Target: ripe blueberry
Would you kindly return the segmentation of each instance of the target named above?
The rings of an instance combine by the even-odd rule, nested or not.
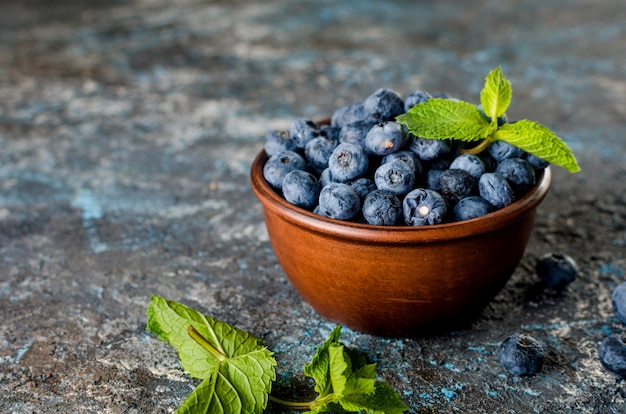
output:
[[[338,142],[323,135],[321,135],[312,139],[305,145],[304,152],[306,158],[314,167],[322,169],[328,167],[328,161],[333,151],[338,144]]]
[[[356,216],[361,207],[359,195],[348,185],[343,183],[330,183],[322,188],[320,192],[319,199],[318,214],[331,218],[341,220],[349,220]]]
[[[527,153],[526,152],[525,158],[532,166],[535,170],[541,170],[549,166],[549,162],[533,154]]]
[[[511,204],[516,199],[513,191],[506,179],[497,173],[485,173],[480,178],[478,182],[479,195],[495,207],[499,209]]]
[[[362,201],[370,192],[371,192],[377,189],[376,184],[370,178],[362,177],[348,183],[355,191],[359,196]]]
[[[404,102],[400,94],[390,89],[380,88],[364,100],[363,104],[365,112],[370,116],[378,121],[389,121],[395,119],[396,117],[404,112]]]
[[[374,190],[367,195],[363,203],[362,212],[365,219],[369,224],[378,225],[386,225],[388,226],[395,225],[402,216],[402,203],[393,193],[383,190]]]
[[[288,131],[282,130],[276,130],[278,131],[273,131],[266,135],[263,145],[267,155],[271,157],[271,156],[283,151],[289,150],[290,151],[296,151],[297,147],[295,141],[292,140]]]
[[[368,153],[383,156],[398,151],[404,147],[408,140],[408,133],[405,127],[401,124],[391,121],[386,121],[373,125],[365,136],[364,147]]]
[[[483,173],[487,172],[485,164],[481,158],[476,155],[472,154],[462,154],[453,159],[449,168],[452,169],[459,169],[464,170],[471,174],[477,181]]]
[[[415,90],[407,95],[404,100],[404,106],[405,112],[408,112],[410,108],[420,103],[428,101],[432,96],[428,92],[421,90]]]
[[[356,102],[339,108],[334,111],[331,118],[331,125],[342,128],[346,125],[361,121],[366,121],[373,123],[377,121],[371,118],[365,111],[363,102]]]
[[[612,293],[611,298],[615,312],[617,316],[622,323],[626,324],[626,282],[623,282],[614,289]]]
[[[495,171],[504,177],[510,185],[517,197],[523,195],[535,185],[535,171],[531,164],[525,160],[520,158],[508,158],[500,162],[496,168]]]
[[[450,152],[450,146],[446,141],[422,138],[416,136],[410,133],[410,150],[414,152],[421,160],[429,161],[447,154]]]
[[[576,279],[578,272],[578,267],[573,258],[566,255],[554,253],[549,253],[539,258],[536,264],[536,272],[540,280],[549,287],[557,289],[562,289]]]
[[[367,134],[374,124],[368,121],[359,121],[352,123],[348,124],[341,128],[339,135],[339,142],[346,142],[357,143],[363,147],[365,143],[365,138]]]
[[[492,157],[497,161],[501,161],[508,158],[520,158],[524,156],[524,151],[517,147],[504,141],[498,140],[488,145],[487,150]]]
[[[415,172],[416,179],[421,176],[423,172],[423,168],[418,158],[412,151],[408,150],[403,150],[386,155],[382,158],[381,163],[382,164],[395,160],[401,161],[407,164],[411,170]]]
[[[290,151],[282,151],[270,157],[264,166],[263,173],[265,180],[276,189],[282,189],[282,182],[285,176],[290,172],[296,170],[304,170],[306,167],[306,162],[304,158],[296,152]]]
[[[620,334],[612,334],[604,339],[601,343],[598,349],[598,353],[601,364],[608,370],[620,378],[626,378],[626,345]]]
[[[320,126],[313,121],[308,119],[297,119],[292,122],[290,129],[290,134],[291,138],[295,143],[297,148],[304,149],[305,145],[312,139],[320,135]]]
[[[320,189],[320,185],[316,177],[311,173],[301,170],[295,170],[290,172],[283,178],[282,188],[284,199],[293,205],[307,209],[312,209],[317,205]]]
[[[443,196],[434,190],[417,188],[413,190],[406,195],[403,201],[403,214],[406,225],[416,226],[440,224],[445,219],[447,212],[447,206]]]
[[[464,198],[474,194],[476,187],[476,179],[467,171],[459,169],[447,169],[442,172],[439,179],[440,192],[449,203],[453,204]]]
[[[374,181],[378,189],[389,191],[396,195],[407,194],[412,188],[415,181],[415,172],[405,163],[399,160],[394,160],[380,165],[376,170],[374,174]]]
[[[339,144],[334,150],[330,156],[328,166],[330,170],[333,180],[340,182],[346,182],[364,175],[368,168],[369,164],[369,160],[363,149],[359,144],[345,142]]]
[[[544,360],[544,353],[541,344],[533,337],[525,334],[515,333],[506,338],[501,344],[497,353],[500,362],[506,370],[513,374],[518,376],[525,375],[533,375],[537,373],[541,370]]]
[[[493,211],[494,209],[492,205],[480,196],[470,196],[460,200],[453,208],[454,221],[462,221],[471,219],[485,215]]]

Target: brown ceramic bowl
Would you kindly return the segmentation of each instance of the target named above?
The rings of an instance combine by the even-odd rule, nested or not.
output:
[[[537,175],[537,184],[522,198],[502,209],[482,217],[462,222],[419,227],[399,226],[387,227],[347,222],[326,218],[289,204],[263,179],[263,167],[268,158],[263,150],[256,158],[251,169],[251,186],[262,204],[270,241],[283,270],[304,299],[320,314],[332,321],[358,331],[383,336],[408,336],[457,327],[474,319],[505,284],[521,260],[534,226],[536,209],[549,191],[551,173],[549,168]]]

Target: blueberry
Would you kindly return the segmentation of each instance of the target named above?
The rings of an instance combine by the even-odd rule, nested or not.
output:
[[[325,137],[333,141],[339,141],[339,135],[342,129],[336,126],[328,125],[321,125],[320,128],[320,134]]]
[[[283,179],[282,186],[283,195],[286,200],[293,205],[307,209],[313,209],[317,204],[320,191],[320,185],[316,177],[311,173],[301,170],[295,170],[288,173]]]
[[[576,279],[578,272],[578,267],[573,258],[563,254],[549,253],[539,258],[536,264],[536,271],[537,275],[542,282],[549,287],[558,289],[562,289]]]
[[[413,190],[406,195],[403,201],[403,215],[406,224],[412,226],[433,225],[442,223],[447,213],[447,206],[443,196],[434,190],[418,188]]]
[[[332,177],[332,173],[331,173],[329,168],[325,168],[320,174],[319,176],[319,180],[321,187],[323,187],[332,182],[335,182]]]
[[[313,121],[308,119],[297,119],[292,122],[290,129],[290,134],[291,138],[295,143],[297,148],[304,149],[307,143],[312,139],[320,135],[321,133],[320,126]]]
[[[604,339],[601,343],[598,349],[598,353],[601,364],[608,370],[620,378],[625,379],[626,377],[626,345],[620,334],[612,334]]]
[[[481,158],[476,155],[472,154],[461,154],[452,160],[449,168],[454,169],[461,169],[466,171],[472,175],[477,181],[483,173],[487,172],[485,164]]]
[[[362,200],[371,192],[377,189],[376,184],[370,178],[362,177],[348,183],[355,191],[359,196],[361,200]]]
[[[414,152],[421,160],[429,161],[447,154],[450,152],[450,147],[447,141],[422,138],[416,136],[410,133],[410,150]]]
[[[532,166],[535,170],[541,170],[549,166],[549,162],[533,154],[527,153],[526,152],[525,158]]]
[[[338,142],[323,135],[317,137],[310,140],[305,146],[304,153],[308,161],[314,166],[322,169],[328,167],[328,161],[333,151],[338,144]]]
[[[428,101],[432,96],[428,92],[421,90],[415,90],[406,96],[404,100],[404,106],[405,112],[408,112],[410,108],[420,103]]]
[[[290,172],[296,170],[304,170],[306,167],[306,162],[304,158],[296,152],[290,151],[282,151],[270,157],[264,166],[263,173],[265,180],[276,189],[282,189],[282,182],[285,176]]]
[[[412,151],[408,150],[402,150],[397,152],[389,154],[385,156],[381,159],[381,164],[382,164],[396,160],[403,162],[415,173],[415,178],[421,177],[423,173],[423,168],[420,161],[417,157]]]
[[[504,141],[498,140],[491,143],[487,146],[487,150],[492,157],[497,161],[501,161],[508,158],[520,158],[524,155],[524,151],[517,147]]]
[[[517,197],[523,195],[535,185],[535,170],[526,160],[519,158],[509,158],[501,161],[496,168],[495,171],[504,177],[510,185]]]
[[[358,121],[346,125],[341,128],[339,135],[339,142],[346,142],[357,143],[364,146],[366,136],[374,124],[374,123],[367,121]]]
[[[478,185],[479,195],[495,207],[499,209],[511,204],[516,199],[513,191],[506,179],[497,173],[485,173],[479,178]]]
[[[361,121],[366,121],[372,123],[376,122],[376,120],[366,113],[363,102],[357,102],[339,108],[334,111],[331,118],[331,125],[336,126],[341,128],[349,124]]]
[[[369,160],[363,149],[359,144],[345,142],[339,144],[334,150],[330,156],[328,164],[333,180],[340,182],[347,182],[362,176],[366,173],[369,165]]]
[[[626,282],[623,282],[614,289],[612,293],[611,298],[615,312],[617,316],[622,323],[626,324]]]
[[[415,182],[415,172],[405,163],[399,160],[394,160],[380,165],[376,170],[374,174],[374,181],[378,189],[389,191],[396,195],[406,194],[412,189]]]
[[[404,113],[404,102],[400,94],[390,89],[380,88],[364,100],[363,104],[365,112],[371,117],[379,121],[389,121],[393,120],[400,114]]]
[[[342,183],[330,183],[321,189],[319,197],[319,205],[318,214],[331,218],[341,220],[349,220],[356,216],[359,211],[361,206],[359,196],[349,185]]]
[[[544,352],[540,343],[533,337],[525,334],[515,333],[506,338],[501,344],[498,350],[498,359],[505,369],[511,373],[518,376],[525,375],[533,375],[539,372],[543,366],[544,358]]]
[[[441,191],[440,180],[441,175],[444,170],[436,169],[429,169],[426,173],[426,187],[432,190],[439,192]]]
[[[452,160],[450,158],[447,154],[435,158],[426,162],[428,164],[428,168],[430,169],[445,170],[450,168]]]
[[[373,125],[366,135],[364,142],[364,148],[371,154],[383,156],[401,150],[406,144],[408,140],[408,132],[403,125],[392,121],[386,121]]]
[[[266,153],[270,157],[282,151],[296,151],[297,147],[295,141],[292,140],[288,131],[282,130],[276,130],[278,131],[273,131],[266,135],[263,145]]]
[[[471,219],[485,215],[493,211],[494,209],[492,205],[480,196],[472,196],[461,199],[453,208],[454,221],[462,221]]]
[[[464,198],[474,194],[477,186],[477,180],[467,171],[460,169],[449,169],[442,172],[439,179],[440,192],[449,203],[453,204]]]
[[[378,225],[384,225],[388,226],[395,225],[402,216],[402,204],[398,197],[389,191],[381,190],[374,190],[367,195],[363,203],[362,212],[365,219],[369,224]]]

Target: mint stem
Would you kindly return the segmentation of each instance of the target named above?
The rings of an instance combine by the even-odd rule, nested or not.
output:
[[[479,144],[472,148],[466,149],[461,150],[461,153],[467,154],[471,154],[475,155],[480,153],[482,151],[492,142],[489,138],[482,140]]]
[[[291,408],[301,410],[307,410],[311,409],[312,403],[313,402],[296,402],[284,400],[271,394],[269,396],[269,400],[275,403]]]
[[[219,361],[223,361],[227,359],[227,357],[213,346],[201,333],[196,330],[193,326],[189,325],[187,329],[188,335],[199,345],[208,352],[215,358]]]

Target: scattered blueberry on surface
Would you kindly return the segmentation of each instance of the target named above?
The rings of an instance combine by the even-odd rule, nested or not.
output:
[[[503,340],[497,352],[498,359],[505,369],[511,373],[518,376],[527,375],[533,375],[539,372],[543,366],[544,358],[544,353],[542,345],[533,337],[525,334],[515,333]]]
[[[578,272],[578,267],[574,259],[567,255],[555,253],[548,253],[539,258],[536,264],[536,272],[538,277],[546,286],[557,289],[562,289],[576,279]]]
[[[453,208],[454,221],[463,221],[483,216],[494,211],[494,207],[488,202],[480,196],[470,196],[460,200]]]
[[[270,157],[264,166],[263,173],[265,180],[276,189],[282,189],[282,183],[285,176],[290,172],[296,170],[304,170],[306,167],[306,160],[300,155],[293,151],[282,151]]]
[[[374,176],[374,181],[378,189],[389,191],[396,195],[400,195],[408,193],[413,187],[415,180],[415,172],[405,163],[399,160],[394,160],[380,165],[376,170]]]
[[[612,293],[611,298],[615,312],[618,318],[622,323],[626,324],[626,282],[623,282],[614,289]]]
[[[626,379],[626,345],[621,335],[617,334],[611,334],[602,341],[598,349],[598,354],[601,364],[608,370],[620,378]]]
[[[479,195],[486,200],[496,208],[503,208],[515,201],[515,195],[513,190],[504,177],[497,173],[485,173],[479,178],[478,185]]]
[[[330,183],[321,189],[319,197],[318,214],[331,218],[341,220],[349,220],[355,217],[359,211],[361,206],[359,195],[347,184],[341,183]]]
[[[390,226],[396,224],[402,216],[402,204],[398,197],[389,191],[381,190],[374,190],[368,194],[364,201],[362,210],[364,218],[369,224]]]
[[[412,226],[433,225],[442,223],[446,217],[447,211],[447,207],[444,197],[434,190],[417,188],[406,195],[403,201],[403,215],[406,224]]]
[[[339,144],[333,151],[329,159],[328,166],[334,181],[346,182],[357,178],[365,174],[369,165],[368,157],[363,149],[359,144],[345,142]]]
[[[288,173],[284,178],[282,184],[283,197],[291,204],[307,209],[313,209],[317,203],[320,190],[320,185],[316,177],[311,173],[301,170],[295,170]]]

